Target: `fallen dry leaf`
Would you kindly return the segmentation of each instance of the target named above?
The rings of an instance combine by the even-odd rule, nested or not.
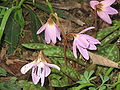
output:
[[[52,3],[54,8],[67,10],[78,8],[81,8],[81,4],[77,2],[73,1],[68,1],[70,2],[66,2],[62,3],[64,2],[60,3]]]
[[[3,58],[6,54],[7,48],[8,50],[8,47],[4,48],[4,46],[0,52],[0,59],[4,59]]]
[[[105,66],[112,67],[120,69],[119,65],[117,63],[110,60],[99,55],[89,52],[89,55],[93,62],[93,64],[96,64]]]
[[[2,67],[6,69],[7,71],[15,76],[20,76],[21,74],[20,70],[23,65],[27,63],[27,61],[19,59],[15,56],[8,56],[10,57],[6,58],[6,62],[5,63],[7,64],[2,63]]]

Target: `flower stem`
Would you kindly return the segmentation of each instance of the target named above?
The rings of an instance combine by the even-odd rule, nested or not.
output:
[[[59,19],[56,13],[55,14],[53,13],[49,14],[53,16],[56,18],[57,24],[61,31],[62,35],[64,39],[63,38],[64,48],[64,59],[67,66],[66,54],[67,46],[66,48],[67,44],[67,40],[66,35],[63,28],[60,23],[59,20]]]
[[[49,8],[51,13],[54,13],[54,11],[51,4],[48,0],[46,0],[46,2]]]
[[[95,32],[97,32],[98,27],[97,23],[98,25],[97,20],[97,11],[95,11]]]

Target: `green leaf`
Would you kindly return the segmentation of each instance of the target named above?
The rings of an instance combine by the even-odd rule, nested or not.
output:
[[[53,87],[63,87],[71,85],[69,83],[69,82],[68,78],[65,76],[64,75],[62,76],[55,74],[51,74],[50,77],[51,81],[50,79],[50,85]]]
[[[33,82],[29,82],[24,80],[21,80],[17,83],[21,86],[22,90],[47,90],[43,87],[41,87],[39,83],[36,85],[33,84]]]
[[[117,46],[116,45],[108,44],[106,45],[100,49],[99,48],[98,54],[103,56],[104,57],[105,57],[113,61],[117,62],[119,59],[119,50]]]
[[[52,69],[53,73],[56,73],[58,75],[52,75],[51,80],[53,81],[51,82],[50,82],[52,86],[57,87],[63,87],[73,84],[74,82],[79,80],[80,78],[80,74],[69,64],[66,65],[64,59],[62,58],[56,58],[50,57],[50,59],[52,62],[53,63],[57,65],[62,69],[59,71],[55,69]]]
[[[104,86],[106,85],[102,86],[98,89],[101,90],[106,90],[106,86]]]
[[[99,75],[102,81],[103,84],[104,81],[103,76],[100,74]]]
[[[0,90],[21,90],[21,89],[20,85],[16,83],[16,78],[14,77],[9,80],[10,81],[4,82],[0,82]]]
[[[97,77],[93,76],[95,77],[91,77],[94,72],[95,71],[89,71],[91,72],[85,71],[83,75],[81,75],[81,77],[80,81],[76,82],[82,84],[87,83],[91,83],[89,82]]]
[[[2,20],[0,27],[0,40],[1,40],[5,27],[8,19],[11,13],[14,9],[19,8],[17,6],[15,7],[13,7],[7,10]]]
[[[5,32],[5,40],[10,46],[10,48],[8,50],[8,54],[12,54],[16,48],[19,40],[19,36],[23,27],[24,26],[20,26],[22,25],[21,22],[18,22],[22,20],[21,19],[20,17],[23,17],[21,16],[20,15],[23,15],[19,13],[21,13],[22,13],[21,10],[22,9],[17,9],[19,10],[15,10],[10,16],[6,25]],[[19,14],[19,17],[20,18],[17,18],[18,14]]]
[[[24,28],[25,24],[24,18],[22,13],[23,13],[22,9],[20,8],[21,9],[17,9],[14,14],[14,18],[18,24],[19,24],[21,28]]]
[[[88,77],[89,79],[91,77],[94,72],[93,70],[89,72]]]
[[[108,36],[110,34],[115,31],[117,31],[115,30],[119,28],[115,26],[110,26],[112,27],[108,27],[101,30],[97,33],[96,39],[101,40],[102,40]]]
[[[96,90],[96,88],[92,87],[90,87],[89,90]]]
[[[102,40],[100,45],[102,46],[110,43],[116,39],[116,38],[120,36],[120,30],[116,30],[118,31],[115,31],[104,39]]]
[[[102,85],[103,84],[109,80],[109,77],[108,76],[104,76],[104,78],[100,73],[99,75],[102,81]]]
[[[4,14],[5,16],[6,10],[5,8],[0,8],[0,18],[3,18]]]
[[[91,86],[94,86],[94,84],[88,83],[84,83],[86,84],[82,84],[75,88],[74,90],[81,90],[83,88]]]
[[[7,74],[6,70],[0,67],[0,76],[6,76]]]
[[[62,47],[47,45],[48,44],[34,43],[25,43],[21,45],[23,46],[30,49],[34,49],[43,50],[44,54],[47,56],[52,56],[57,57],[55,56],[60,57],[64,57],[64,49]],[[79,64],[84,65],[85,65],[84,62],[83,63],[80,59],[76,59],[73,54],[74,53],[69,50],[67,50],[66,53],[67,54],[67,58],[71,59]]]
[[[104,76],[103,80],[104,78],[104,83],[108,81],[109,79],[109,77],[108,76]]]
[[[37,35],[36,33],[38,30],[42,25],[36,13],[30,8],[24,5],[24,6],[29,12],[29,17],[31,22],[30,25],[31,23],[30,27],[31,25],[32,35],[34,42],[38,42]],[[40,37],[43,38],[43,35]]]
[[[35,7],[40,9],[49,14],[51,13],[48,6],[39,2],[31,3],[33,2],[26,2],[29,4],[33,4]],[[55,11],[57,13],[59,17],[64,18],[68,18],[68,15],[64,13],[64,10],[58,9],[54,9],[54,13]]]

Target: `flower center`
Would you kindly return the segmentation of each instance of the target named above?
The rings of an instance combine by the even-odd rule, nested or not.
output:
[[[73,36],[74,38],[78,38],[79,36],[79,34],[75,34],[74,32]]]
[[[104,4],[100,3],[99,4],[95,6],[97,11],[102,11],[103,5]]]
[[[51,17],[47,20],[48,25],[51,25],[49,26],[54,25],[55,25],[55,24]]]

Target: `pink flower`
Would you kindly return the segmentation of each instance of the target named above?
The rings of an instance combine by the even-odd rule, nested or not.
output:
[[[100,2],[98,1],[90,1],[90,5],[93,9],[97,11],[98,16],[103,20],[109,24],[112,24],[112,22],[109,16],[110,15],[117,14],[118,12],[118,11],[110,6],[111,5],[117,0],[105,0]]]
[[[96,39],[88,35],[84,34],[83,33],[91,29],[96,28],[94,27],[90,27],[85,29],[84,30],[77,34],[74,34],[73,48],[73,52],[75,57],[77,58],[77,52],[76,48],[78,48],[79,51],[86,60],[90,59],[89,58],[88,52],[87,49],[91,50],[95,50],[98,48],[94,45],[96,44],[100,44],[100,42]]]
[[[45,41],[46,43],[50,43],[52,41],[55,45],[56,41],[56,37],[57,38],[61,41],[60,33],[60,29],[58,27],[51,18],[52,17],[50,17],[47,22],[47,23],[42,26],[37,32],[37,34],[39,34],[45,30]]]
[[[45,77],[47,77],[51,72],[50,66],[51,67],[55,68],[59,70],[61,69],[56,65],[47,63],[45,59],[42,60],[41,56],[39,59],[32,62],[23,66],[21,69],[21,73],[24,74],[32,68],[32,79],[34,84],[37,84],[41,78],[41,86],[45,85],[44,84]]]

